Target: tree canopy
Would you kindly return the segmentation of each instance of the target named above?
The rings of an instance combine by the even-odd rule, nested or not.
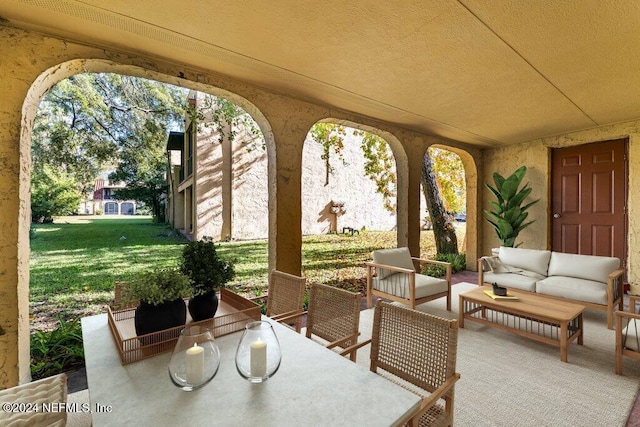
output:
[[[105,171],[113,171],[110,180],[124,181],[130,189],[117,192],[115,197],[124,198],[133,197],[149,204],[157,215],[161,212],[156,209],[166,188],[164,174],[166,169],[165,148],[168,132],[172,128],[181,128],[184,112],[185,89],[141,78],[112,74],[85,73],[73,76],[58,83],[43,98],[36,116],[33,134],[32,154],[34,175],[46,166],[65,173],[79,191],[84,194],[91,189],[95,178]]]

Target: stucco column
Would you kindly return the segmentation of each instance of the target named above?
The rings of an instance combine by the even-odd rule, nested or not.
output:
[[[404,153],[395,152],[398,178],[397,197],[398,208],[397,213],[397,235],[398,247],[407,246],[412,256],[420,257],[421,212],[420,208],[421,194],[420,190],[421,180],[421,169],[422,161],[427,145],[424,139],[414,134],[409,134],[401,132],[396,135],[402,145]]]
[[[302,230],[301,225],[302,211],[301,183],[302,173],[302,154],[305,138],[312,125],[319,120],[317,112],[306,104],[283,98],[274,98],[271,103],[260,108],[270,123],[272,134],[272,145],[269,144],[269,136],[265,135],[268,143],[269,210],[269,270],[275,269],[300,276],[302,269]]]
[[[420,257],[421,217],[420,207],[421,195],[421,173],[422,159],[424,154],[421,155],[414,145],[408,153],[408,165],[407,206],[407,238],[406,245],[409,249],[412,255],[416,257]]]
[[[37,75],[33,67],[24,67],[24,61],[20,60],[22,46],[18,42],[3,44],[4,50],[3,54],[7,65],[2,67],[3,77],[0,81],[0,93],[2,97],[0,104],[0,210],[1,214],[0,219],[0,289],[0,390],[30,380],[29,321],[28,287],[29,279],[29,229],[30,223],[29,188],[29,177],[31,158],[26,136],[21,134],[22,108],[31,84]],[[33,115],[24,120],[31,124]]]

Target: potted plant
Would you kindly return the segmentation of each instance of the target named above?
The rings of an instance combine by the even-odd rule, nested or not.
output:
[[[189,279],[177,269],[163,269],[156,271],[150,271],[142,273],[129,283],[130,296],[138,299],[139,304],[135,311],[134,325],[138,336],[186,324],[186,306],[183,298],[190,294]]]
[[[524,222],[528,216],[527,209],[540,200],[538,199],[530,202],[523,206],[523,203],[532,190],[528,183],[519,189],[522,181],[526,173],[526,167],[522,166],[515,171],[512,175],[506,178],[497,173],[493,173],[493,178],[495,187],[485,183],[485,185],[492,193],[496,197],[497,201],[488,201],[493,209],[492,211],[484,210],[485,215],[487,216],[486,220],[492,225],[502,246],[509,247],[517,247],[515,240],[520,232],[534,221]]]
[[[197,321],[214,317],[218,304],[217,289],[221,288],[236,275],[232,263],[221,259],[216,251],[215,245],[210,237],[205,237],[203,240],[189,242],[183,249],[180,271],[191,280],[192,296],[189,302],[188,308],[192,318]]]

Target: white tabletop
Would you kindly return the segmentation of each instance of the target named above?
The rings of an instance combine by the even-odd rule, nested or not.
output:
[[[262,426],[312,425],[335,426],[390,426],[419,407],[420,399],[414,394],[281,325],[273,322],[282,349],[282,363],[277,373],[263,384],[251,384],[237,373],[234,360],[235,352],[241,332],[217,338],[221,353],[221,363],[217,375],[201,389],[191,392],[182,391],[171,383],[167,370],[171,352],[123,366],[120,362],[115,344],[108,327],[106,314],[82,318],[82,326],[88,384],[94,426],[130,425],[181,426],[219,425]],[[112,412],[97,412],[97,405],[103,408],[109,406]]]

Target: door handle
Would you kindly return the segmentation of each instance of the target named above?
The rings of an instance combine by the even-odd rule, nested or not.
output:
[[[554,218],[556,219],[561,217],[562,216],[558,213],[554,213],[553,215],[553,219]]]

